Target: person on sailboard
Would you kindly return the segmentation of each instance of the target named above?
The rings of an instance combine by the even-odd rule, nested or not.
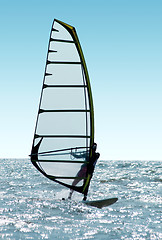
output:
[[[100,156],[100,154],[98,153],[96,153],[97,145],[95,142],[92,147],[92,157],[90,159],[88,158],[89,154],[88,152],[85,152],[81,154],[71,153],[75,158],[84,158],[88,161],[89,167],[88,165],[87,167],[87,163],[84,163],[81,167],[76,176],[77,177],[79,178],[73,180],[72,186],[76,186],[82,179],[77,179],[80,178],[85,178],[87,174],[87,168],[88,166],[89,174],[91,175],[91,179],[94,171],[94,169],[98,159]],[[74,190],[72,189],[71,188],[68,199],[71,199],[71,197],[73,193]]]

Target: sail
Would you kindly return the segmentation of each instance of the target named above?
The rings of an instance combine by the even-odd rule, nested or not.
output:
[[[31,161],[38,170],[48,178],[65,186],[82,193],[86,192],[89,185],[89,177],[87,172],[85,177],[77,176],[77,173],[84,164],[89,164],[90,159],[92,152],[92,146],[94,142],[94,119],[92,95],[88,73],[85,61],[81,47],[74,27],[60,21],[54,20],[51,31],[48,50],[46,65],[38,113],[35,130],[31,155]],[[76,178],[79,181],[77,185],[73,187],[73,182]]]

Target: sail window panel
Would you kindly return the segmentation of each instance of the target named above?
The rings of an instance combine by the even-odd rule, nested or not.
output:
[[[76,47],[74,43],[70,43],[56,42],[50,42],[50,46],[49,50],[54,50],[58,52],[49,52],[48,56],[48,60],[51,61],[57,61],[74,62],[80,62],[79,54],[78,53]]]
[[[60,138],[62,139],[54,138],[43,138],[43,139],[39,148],[39,152],[38,153],[53,151],[62,150],[67,149],[86,150],[90,145],[90,139],[86,138]],[[43,158],[42,157],[40,154],[39,159]],[[40,138],[39,139],[40,141]],[[81,149],[80,148],[81,146]]]
[[[40,164],[43,169],[46,173],[46,174],[58,177],[64,177],[61,179],[59,178],[58,180],[62,182],[67,183],[71,185],[74,180],[75,179],[62,179],[65,177],[70,177],[75,178],[77,174],[80,169],[82,164],[78,163],[80,164],[72,163],[74,164],[64,163],[52,163],[46,162],[48,163],[42,162]],[[83,184],[83,181],[76,185],[78,186]]]
[[[46,110],[67,110],[65,109],[72,110],[84,110],[86,106],[85,105],[85,93],[84,88],[61,88],[57,87],[59,88],[45,88],[43,92],[42,102],[41,103],[41,107],[39,108]],[[87,106],[87,109],[89,109],[89,106]]]
[[[46,72],[53,75],[49,76],[47,76],[45,77],[45,81],[44,83],[48,85],[83,85],[83,79],[81,65],[69,65],[63,64],[59,65],[49,64],[47,66]]]
[[[64,152],[59,151],[61,152],[51,153],[42,154],[39,156],[39,160],[44,161],[67,161],[74,162],[76,159],[75,160],[71,154],[71,150],[68,151],[62,151]]]
[[[67,177],[67,176],[71,177],[75,177],[80,168],[82,164],[78,163],[80,164],[74,164],[76,163],[71,164],[67,163],[54,163],[56,162],[50,163],[49,162],[47,163],[44,162],[40,163],[40,164],[46,173],[49,175],[60,177],[62,176],[63,177]]]
[[[72,41],[73,40],[70,34],[63,26],[56,22],[55,22],[53,26],[53,28],[57,30],[58,31],[52,31],[52,33],[51,37],[55,39],[64,40],[68,40]]]
[[[34,141],[34,147],[40,142],[41,138],[37,137],[39,138],[35,138]]]
[[[55,152],[56,151],[41,152],[43,153],[39,154],[38,159],[40,162],[59,162],[72,163],[70,164],[77,163],[75,164],[81,163],[85,163],[86,159],[89,155],[89,149],[87,148],[80,148],[75,146],[75,148],[63,149],[59,151],[59,150]],[[76,155],[79,156],[81,157],[79,158],[77,158]]]
[[[62,162],[60,161],[65,161],[69,162],[68,161],[73,162],[74,160],[72,161],[72,157],[69,152],[65,153],[60,152],[56,153],[48,153],[43,155],[43,154],[39,156],[40,163],[42,161],[48,161],[46,162],[51,161],[51,162],[53,161],[60,162],[58,161]]]
[[[53,113],[49,112],[51,113],[43,113],[39,114],[39,116],[37,130],[36,134],[41,135],[70,135],[75,136],[80,135],[85,136],[87,135],[86,130],[86,119],[85,115],[88,114],[83,112],[69,112]]]

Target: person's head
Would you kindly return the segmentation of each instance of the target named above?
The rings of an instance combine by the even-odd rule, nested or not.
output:
[[[100,153],[96,153],[96,158],[98,159],[100,157]]]
[[[92,147],[92,150],[95,151],[96,151],[97,147],[97,144],[95,142]]]

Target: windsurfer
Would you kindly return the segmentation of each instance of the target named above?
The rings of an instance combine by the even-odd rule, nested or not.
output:
[[[98,144],[94,143],[92,149],[92,157],[88,158],[89,154],[88,152],[80,153],[82,154],[70,153],[76,158],[84,158],[88,161],[82,165],[76,176],[77,178],[73,180],[72,186],[76,186],[81,180],[87,176],[87,170],[91,177],[90,178],[92,177],[94,170],[95,166],[100,155],[99,153],[96,153],[97,145]],[[71,199],[71,197],[73,193],[74,190],[72,189],[71,188],[68,199]],[[88,170],[87,168],[88,166]]]

